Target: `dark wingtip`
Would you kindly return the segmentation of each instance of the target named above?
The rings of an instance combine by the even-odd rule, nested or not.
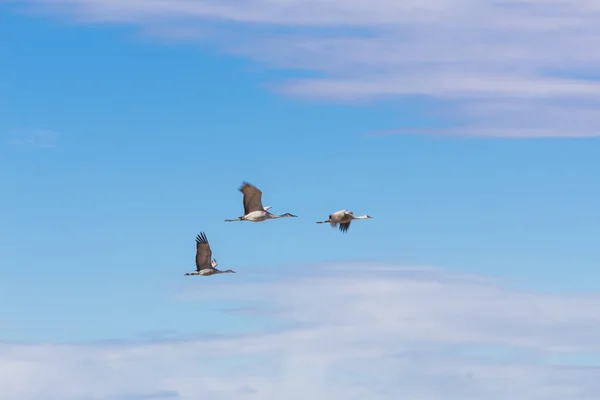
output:
[[[200,234],[196,235],[196,242],[201,243],[206,243],[208,242],[206,236],[204,232],[200,232]]]
[[[249,182],[245,181],[242,181],[242,183],[238,190],[241,192],[243,192],[243,189],[248,186],[252,186]]]

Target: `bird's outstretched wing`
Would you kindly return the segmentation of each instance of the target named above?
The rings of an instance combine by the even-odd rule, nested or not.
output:
[[[345,233],[349,229],[351,221],[344,223],[340,223],[339,227],[340,231],[344,232]]]
[[[259,189],[252,185],[244,181],[242,185],[239,189],[244,195],[243,199],[244,207],[244,216],[254,211],[264,211],[262,203],[262,193]]]
[[[196,236],[196,245],[197,249],[196,254],[196,263],[197,271],[200,271],[204,269],[208,269],[212,268],[211,259],[212,255],[212,251],[209,244],[206,236],[204,232],[202,232]]]

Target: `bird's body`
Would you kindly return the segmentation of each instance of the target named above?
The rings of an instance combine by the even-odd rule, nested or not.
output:
[[[272,206],[263,207],[262,202],[262,192],[254,186],[244,181],[242,185],[239,189],[243,194],[244,215],[235,219],[225,219],[226,222],[242,221],[259,222],[272,219],[291,217],[296,217],[298,216],[288,213],[279,215],[273,214],[268,211]]]
[[[368,215],[358,216],[354,216],[354,212],[343,209],[333,213],[329,215],[329,219],[325,221],[318,221],[317,224],[328,223],[335,229],[339,224],[339,230],[345,233],[349,228],[350,224],[352,220],[360,220],[373,218]]]
[[[195,263],[196,261],[196,271],[183,274],[186,276],[194,275],[207,276],[225,273],[236,273],[232,270],[226,270],[222,271],[215,268],[218,266],[217,260],[212,258],[212,251],[204,232],[202,232],[196,236],[196,245],[197,249]]]
[[[254,222],[261,222],[271,218],[270,216],[274,214],[272,214],[265,210],[266,211],[254,211],[250,212],[242,217],[239,217],[243,220]]]

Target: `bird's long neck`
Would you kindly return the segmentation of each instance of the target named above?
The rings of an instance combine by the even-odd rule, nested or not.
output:
[[[367,215],[362,215],[364,216],[353,216],[353,219],[367,219],[371,218]]]

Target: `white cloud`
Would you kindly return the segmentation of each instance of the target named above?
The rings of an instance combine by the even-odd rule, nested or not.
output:
[[[468,126],[469,134],[485,136],[553,136],[580,137],[599,136],[600,116],[594,115],[575,126],[557,130],[548,117],[552,117],[552,101],[589,102],[584,107],[589,109],[600,100],[599,82],[593,75],[600,65],[600,54],[594,51],[600,43],[600,6],[592,0],[402,0],[249,0],[242,2],[234,0],[28,0],[26,4],[36,4],[46,10],[65,13],[84,22],[120,22],[137,24],[152,35],[165,35],[174,40],[190,40],[197,32],[199,40],[214,40],[224,51],[252,58],[271,67],[300,69],[320,73],[320,77],[280,83],[280,89],[287,94],[341,100],[361,100],[380,97],[424,96],[443,100]],[[505,112],[506,107],[526,99],[539,113],[527,115],[524,126],[497,127],[495,120],[511,120],[511,114]],[[479,124],[471,123],[472,106],[482,101],[499,107],[489,110],[492,119]]]
[[[588,400],[600,398],[599,368],[595,363],[600,352],[600,296],[529,293],[510,290],[480,277],[449,275],[432,269],[400,268],[388,265],[340,264],[336,268],[312,267],[305,274],[278,281],[258,281],[242,283],[235,279],[196,280],[177,296],[180,301],[198,301],[198,307],[217,307],[221,301],[263,302],[274,319],[285,319],[288,327],[246,335],[164,339],[159,341],[86,344],[0,344],[0,397],[14,399],[131,399],[154,398],[213,399],[341,399],[498,400],[521,398],[531,400]]]

